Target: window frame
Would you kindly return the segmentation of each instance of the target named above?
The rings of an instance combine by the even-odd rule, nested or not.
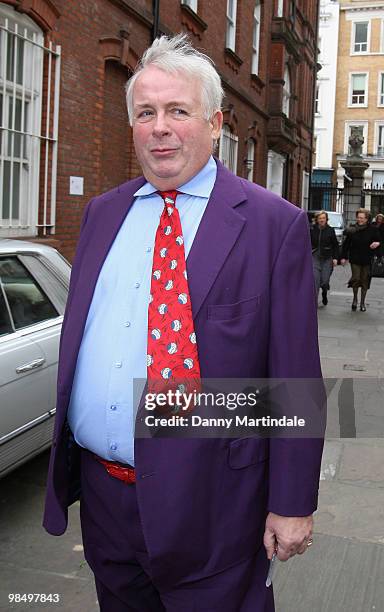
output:
[[[20,84],[14,77],[19,68],[14,63],[12,80],[7,79],[8,65],[3,76],[4,63],[0,67],[0,94],[2,98],[2,114],[0,121],[3,135],[0,148],[0,170],[5,178],[6,163],[10,165],[9,184],[13,200],[16,187],[19,201],[16,218],[14,204],[10,204],[9,217],[3,217],[4,180],[3,188],[0,192],[0,235],[7,238],[10,234],[6,227],[11,225],[13,235],[21,236],[35,229],[37,218],[39,202],[40,158],[40,143],[37,138],[28,137],[28,134],[41,134],[43,115],[42,109],[43,93],[43,53],[38,50],[44,43],[44,32],[27,16],[1,4],[0,14],[6,25],[8,21],[8,30],[0,29],[0,46],[5,58],[5,46],[10,39],[13,45],[16,40],[23,41],[26,29],[31,43],[16,44],[17,53],[22,47],[22,64],[25,77]],[[13,111],[10,118],[10,108],[16,107],[19,100],[21,104],[20,131],[20,155],[15,154],[17,133],[16,122],[17,109]],[[17,36],[10,38],[9,29],[15,30],[14,24],[17,24]],[[34,78],[26,73],[31,70],[32,64],[35,74]],[[15,166],[19,167],[17,179],[14,175]],[[25,204],[22,197],[24,193],[28,193]],[[27,81],[30,77],[32,82]]]
[[[351,42],[350,55],[366,55],[370,54],[371,40],[371,19],[363,18],[358,19],[354,19],[351,23]],[[363,43],[355,43],[356,33],[356,24],[366,23],[368,24],[367,31],[367,51],[355,51],[355,44],[365,44]]]
[[[277,11],[276,16],[281,18],[282,16],[283,18],[284,10],[284,0],[278,0],[277,5]]]
[[[356,127],[363,126],[363,130],[364,142],[363,147],[362,154],[366,156],[368,149],[369,120],[345,120],[344,147],[344,155],[348,155],[349,151],[349,147],[350,127]]]
[[[247,159],[246,157],[247,180],[251,182],[255,182],[254,181],[255,155],[256,145],[254,138],[249,138],[247,142]]]
[[[349,73],[348,101],[348,108],[368,108],[369,83],[369,71],[355,71]],[[354,76],[360,76],[363,75],[366,77],[365,83],[364,96],[364,103],[353,103],[352,100],[353,92],[352,85]],[[360,95],[362,94],[357,94]]]
[[[237,0],[227,0],[226,19],[226,37],[225,41],[226,47],[234,52],[236,48],[236,33],[237,11]],[[232,1],[233,13],[229,15],[229,8]]]
[[[383,71],[379,71],[378,76],[378,99],[377,106],[380,107],[384,107],[384,69]]]
[[[304,170],[302,172],[302,181],[301,208],[306,211],[308,211],[309,205],[309,195],[310,177],[310,173]]]
[[[291,103],[290,105],[291,97],[291,76],[289,68],[287,63],[285,64],[284,77],[283,94],[282,107],[282,111],[288,119],[290,117]],[[287,86],[288,83],[288,88]]]
[[[374,143],[374,153],[377,157],[384,158],[384,119],[382,120],[375,121]],[[381,127],[382,140],[382,144],[379,144],[380,129]],[[379,153],[379,145],[382,149],[381,153]]]
[[[251,73],[255,75],[259,75],[260,61],[260,42],[261,20],[261,4],[260,0],[255,0],[255,3],[253,17],[253,25],[252,48],[252,54]]]
[[[317,80],[315,91],[315,116],[319,116],[321,115],[320,106],[320,84]]]
[[[219,144],[219,159],[223,164],[224,166],[235,174],[237,174],[238,150],[238,136],[232,131],[230,126],[228,123],[224,123],[222,127]],[[228,151],[228,164],[223,156],[225,147],[229,149],[225,153],[225,155]],[[233,145],[234,149],[234,152],[231,156],[231,145]],[[231,166],[231,157],[232,157],[233,164]]]
[[[384,17],[381,21],[380,40],[380,52],[384,54]]]

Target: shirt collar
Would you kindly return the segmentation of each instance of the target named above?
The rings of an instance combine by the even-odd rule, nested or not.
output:
[[[217,169],[216,163],[212,155],[205,166],[193,177],[187,182],[179,187],[178,186],[178,191],[188,195],[205,198],[209,198],[213,188],[216,179]],[[147,182],[133,194],[135,197],[140,196],[147,196],[159,191],[151,183]]]

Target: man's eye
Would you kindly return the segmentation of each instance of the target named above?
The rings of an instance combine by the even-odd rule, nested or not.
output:
[[[149,117],[153,115],[153,112],[149,110],[143,110],[138,114],[138,118],[145,118]]]
[[[183,109],[179,108],[175,108],[171,111],[176,115],[187,115],[187,112]]]

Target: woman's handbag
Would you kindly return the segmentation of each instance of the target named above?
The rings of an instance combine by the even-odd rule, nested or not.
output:
[[[370,276],[374,278],[383,278],[384,276],[384,256],[382,255],[377,256],[375,255],[372,259],[371,263],[371,267]]]

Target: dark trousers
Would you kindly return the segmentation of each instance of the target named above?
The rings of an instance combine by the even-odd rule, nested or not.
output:
[[[253,557],[217,574],[192,583],[177,584],[170,590],[163,591],[160,585],[157,589],[151,579],[151,569],[142,530],[136,496],[135,485],[127,485],[109,475],[101,464],[87,451],[82,451],[82,495],[80,505],[81,524],[85,557],[95,575],[95,582],[101,612],[274,612],[272,588],[264,588],[268,562],[260,562],[265,555],[262,549]],[[260,569],[260,564],[266,567],[262,576],[254,571],[256,566]]]

